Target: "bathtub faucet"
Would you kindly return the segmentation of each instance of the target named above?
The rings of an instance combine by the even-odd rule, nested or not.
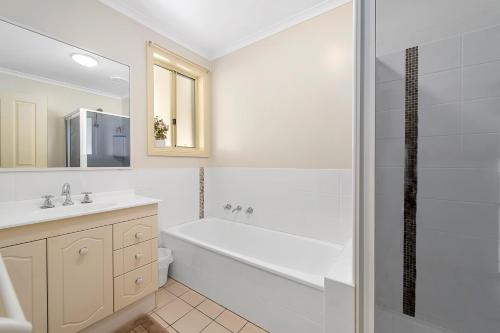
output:
[[[235,211],[238,212],[242,210],[242,206],[239,205],[233,209],[232,211],[234,214]]]

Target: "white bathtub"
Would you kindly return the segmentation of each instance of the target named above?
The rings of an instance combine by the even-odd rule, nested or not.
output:
[[[162,244],[172,249],[175,260],[171,272],[172,276],[177,279],[274,333],[308,333],[323,332],[324,314],[324,277],[332,271],[342,254],[344,246],[324,242],[219,219],[210,218],[173,227],[162,231]]]

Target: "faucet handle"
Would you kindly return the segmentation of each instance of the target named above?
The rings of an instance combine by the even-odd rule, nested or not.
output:
[[[89,195],[93,193],[91,192],[81,192],[81,194],[84,194],[84,198],[82,199],[81,203],[91,203],[94,201],[90,199]]]
[[[51,201],[52,197],[53,198],[55,197],[52,195],[44,195],[40,198],[44,198],[45,200],[42,206],[40,206],[40,208],[45,209],[49,208],[53,208],[55,207],[53,203]]]
[[[228,203],[223,207],[225,211],[226,210],[230,210],[232,207],[233,206],[229,203]]]
[[[253,214],[254,210],[252,207],[248,207],[245,212],[247,212],[245,213],[250,215]]]

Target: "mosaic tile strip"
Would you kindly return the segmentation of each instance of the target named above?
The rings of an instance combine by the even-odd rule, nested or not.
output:
[[[199,217],[200,219],[204,218],[205,214],[205,175],[204,168],[200,166],[199,171]]]
[[[405,159],[404,192],[404,262],[403,285],[403,313],[409,316],[415,316],[415,297],[417,272],[416,267],[416,236],[417,228],[416,224],[418,179],[417,174],[418,132],[418,47],[414,47],[406,50],[405,97]]]

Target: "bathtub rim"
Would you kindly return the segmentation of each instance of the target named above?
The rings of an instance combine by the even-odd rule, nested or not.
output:
[[[306,286],[322,291],[324,291],[325,280],[328,276],[315,275],[303,273],[298,271],[273,264],[251,257],[235,253],[199,240],[181,233],[180,228],[184,226],[208,220],[219,220],[228,223],[240,223],[218,218],[204,218],[163,229],[159,231],[177,239],[185,241],[195,246],[197,246],[214,253],[228,257],[232,259],[249,265],[253,267]],[[251,225],[244,224],[244,226],[272,232],[282,233],[289,236],[323,244],[337,248],[342,252],[344,247],[338,244],[326,242],[314,239],[267,229]],[[331,263],[333,268],[338,257]]]

